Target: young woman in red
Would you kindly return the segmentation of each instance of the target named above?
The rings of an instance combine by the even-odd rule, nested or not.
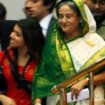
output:
[[[38,23],[37,20],[33,19],[22,19],[24,20],[17,21],[16,25],[15,25],[11,34],[10,35],[10,41],[9,48],[5,51],[0,52],[0,64],[3,70],[4,71],[2,71],[6,81],[7,85],[7,89],[5,93],[0,95],[0,100],[3,105],[31,105],[31,83],[33,79],[33,74],[34,76],[35,69],[40,60],[41,53],[44,45],[44,38],[42,34],[41,28]]]

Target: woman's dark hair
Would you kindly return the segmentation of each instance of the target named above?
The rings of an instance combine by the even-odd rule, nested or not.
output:
[[[42,30],[37,20],[35,19],[24,19],[19,21],[16,23],[20,28],[21,28],[24,40],[26,44],[26,45],[28,48],[30,54],[33,54],[37,52],[39,54],[41,54],[43,48],[45,43],[45,41],[44,37],[42,33]]]
[[[59,17],[59,13],[58,12],[61,6],[65,5],[66,4],[70,7],[76,12],[78,16],[81,16],[80,12],[75,3],[71,0],[72,1],[68,0],[61,0],[61,1],[57,3],[56,8],[57,17]]]
[[[52,12],[55,6],[57,0],[42,0],[44,5],[47,6],[51,5],[51,8],[49,10],[50,14]]]

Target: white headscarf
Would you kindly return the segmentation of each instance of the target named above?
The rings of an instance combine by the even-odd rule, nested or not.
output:
[[[96,23],[93,16],[88,7],[85,3],[84,6],[84,8],[88,22],[89,26],[89,32],[95,32],[96,30]]]

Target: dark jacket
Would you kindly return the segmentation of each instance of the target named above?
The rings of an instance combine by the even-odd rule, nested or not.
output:
[[[8,20],[4,21],[0,21],[0,39],[2,47],[3,50],[7,48],[9,44],[9,36],[12,30],[12,29],[16,22],[15,20]]]

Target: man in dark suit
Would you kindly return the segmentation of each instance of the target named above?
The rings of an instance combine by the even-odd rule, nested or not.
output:
[[[4,50],[8,47],[9,43],[9,36],[16,21],[8,20],[6,20],[6,10],[3,4],[0,3],[0,50]],[[2,74],[2,70],[0,67],[0,93],[4,92],[3,93],[6,91],[7,86],[4,76]],[[2,105],[1,102],[0,105]]]
[[[41,27],[42,27],[42,31],[45,37],[47,37],[49,31],[54,22],[55,19],[54,18],[52,14],[52,12],[56,3],[56,0],[35,0],[37,1],[31,0],[26,0],[25,7],[25,12],[28,17],[37,18],[39,22]]]
[[[1,51],[4,40],[4,36],[2,32],[2,24],[3,26],[2,21],[4,21],[5,20],[7,11],[6,10],[5,6],[1,3],[0,4],[0,49]]]
[[[49,36],[48,31],[49,33],[52,26],[54,23],[55,19],[52,13],[53,10],[55,6],[56,2],[56,0],[34,0],[36,1],[32,0],[26,0],[25,7],[25,12],[27,17],[36,18],[37,18],[37,19],[39,22],[42,29],[43,34],[47,40],[48,34]],[[46,105],[46,99],[43,99],[42,101],[42,105]]]
[[[3,21],[0,21],[0,34],[1,44],[2,50],[6,49],[8,47],[9,43],[9,36],[12,31],[14,24],[15,26],[16,21],[14,20],[7,20]]]

